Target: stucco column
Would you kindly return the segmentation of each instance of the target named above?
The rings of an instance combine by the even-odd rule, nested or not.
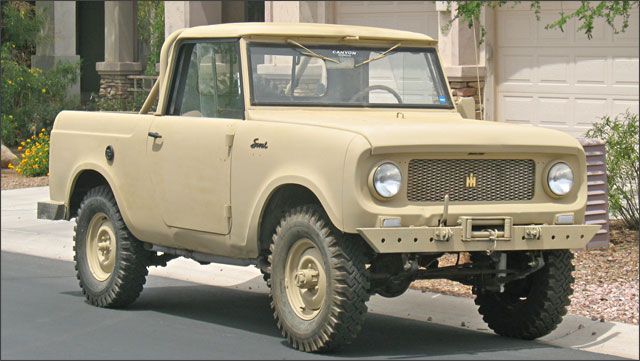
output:
[[[334,5],[332,1],[265,1],[265,22],[301,23],[334,23],[333,14],[333,7]]]
[[[438,20],[439,24],[438,45],[445,72],[449,80],[453,95],[457,97],[473,97],[476,102],[476,118],[480,119],[480,94],[485,104],[485,94],[484,90],[486,73],[486,38],[484,43],[478,46],[477,42],[481,35],[479,26],[475,25],[475,35],[473,28],[469,28],[467,24],[457,20],[453,22],[447,30],[442,29],[453,18],[452,11],[447,10],[445,2],[440,1],[436,3],[436,8],[439,12]],[[486,14],[484,10],[480,17],[480,24],[485,24]],[[457,4],[452,2],[451,6],[454,11]]]
[[[165,1],[165,38],[176,30],[183,28],[187,28],[196,26],[218,24],[222,22],[222,6],[221,1]]]
[[[96,69],[101,77],[100,96],[105,96],[121,98],[127,96],[128,89],[132,87],[132,83],[126,76],[139,74],[143,71],[142,64],[137,61],[137,7],[135,1],[105,1],[105,61],[96,63]]]
[[[48,20],[43,30],[43,38],[36,45],[36,55],[32,56],[32,68],[39,68],[45,70],[52,69],[57,62],[64,61],[75,62],[81,58],[76,54],[76,2],[67,1],[37,1],[36,6],[39,10],[44,12],[48,16]],[[73,96],[80,94],[80,82],[79,77],[77,82],[70,86],[67,92],[68,95]]]

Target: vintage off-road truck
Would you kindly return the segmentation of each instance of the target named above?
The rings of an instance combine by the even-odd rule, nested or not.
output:
[[[75,260],[79,283],[89,303],[101,307],[122,307],[134,302],[143,288],[148,266],[160,266],[181,255],[202,262],[259,266],[269,286],[273,313],[282,334],[295,349],[324,352],[351,341],[362,327],[370,295],[400,296],[413,280],[447,278],[472,286],[480,312],[491,329],[504,336],[533,339],[552,332],[566,312],[573,280],[570,249],[583,248],[600,227],[583,224],[587,195],[585,155],[578,141],[561,131],[469,119],[470,112],[453,100],[433,39],[421,34],[385,29],[339,25],[246,23],[205,26],[179,30],[170,35],[162,48],[159,78],[139,113],[61,111],[51,133],[50,200],[38,203],[38,219],[75,219]],[[439,268],[438,260],[443,254],[467,252],[471,261]]]

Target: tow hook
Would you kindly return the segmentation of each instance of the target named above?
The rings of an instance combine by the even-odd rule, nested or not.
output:
[[[530,226],[525,228],[525,233],[524,235],[526,239],[531,239],[535,240],[540,239],[541,233],[541,228],[536,226]]]
[[[437,227],[435,230],[434,235],[434,239],[437,241],[449,241],[453,235],[453,233],[451,229],[446,227]]]

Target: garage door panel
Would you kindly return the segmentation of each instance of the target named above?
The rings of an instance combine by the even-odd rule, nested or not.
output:
[[[595,114],[605,114],[609,112],[610,99],[602,98],[575,98],[575,104],[574,111],[575,125],[579,127],[589,127],[593,122],[597,121],[598,116]]]
[[[534,23],[534,30],[537,34],[537,38],[540,43],[552,44],[553,43],[566,43],[573,40],[572,38],[574,33],[574,22],[568,21],[563,27],[564,32],[559,29],[545,29],[545,25],[555,22],[558,18],[558,11],[542,11],[540,15],[540,21],[533,19]]]
[[[566,123],[572,123],[572,119],[568,119],[567,116],[571,114],[572,101],[567,97],[538,97],[539,112],[537,121],[542,125],[545,125],[559,127],[566,126]]]
[[[533,96],[506,96],[499,99],[500,105],[504,112],[504,122],[520,123],[524,124],[533,122],[533,111],[535,107],[535,100]]]
[[[576,45],[581,46],[592,46],[592,44],[597,44],[608,43],[612,42],[613,38],[613,32],[608,29],[609,27],[605,20],[601,18],[594,18],[593,21],[594,27],[592,31],[592,37],[593,38],[589,39],[582,29],[576,33],[574,29],[573,31]],[[571,19],[572,28],[575,28],[576,21],[573,19]]]
[[[638,87],[638,82],[639,74],[638,69],[639,65],[638,58],[617,57],[613,59],[613,85],[634,86],[636,90]]]
[[[406,1],[384,2],[371,1],[361,2],[344,1],[342,2],[336,2],[336,24],[371,26],[417,32],[425,34],[435,39],[438,39],[438,14],[433,3],[429,1]]]
[[[612,110],[610,114],[612,117],[620,113],[624,113],[628,108],[632,112],[638,114],[639,110],[638,101],[636,100],[620,99],[613,99],[613,103]]]
[[[539,75],[537,80],[542,83],[548,83],[565,85],[569,84],[569,76],[568,65],[570,62],[570,57],[566,56],[562,57],[541,55],[537,57],[538,61],[538,73]]]
[[[608,62],[606,57],[591,57],[575,56],[575,76],[576,84],[580,85],[582,84],[606,86],[607,80],[607,74]]]
[[[501,78],[508,83],[525,83],[530,84],[532,80],[533,57],[527,56],[505,55],[501,57],[501,62],[503,65],[501,68]]]
[[[640,39],[638,31],[640,24],[638,11],[633,11],[629,19],[629,25],[625,32],[613,35],[613,42],[618,43],[635,44],[637,50],[638,42],[639,38]],[[622,18],[615,18],[614,24],[618,30],[622,28]]]
[[[530,42],[535,41],[535,29],[533,25],[532,20],[527,14],[512,14],[498,13],[498,24],[504,24],[505,29],[506,27],[510,31],[498,31],[497,35],[500,44],[515,46],[519,46],[524,42]]]

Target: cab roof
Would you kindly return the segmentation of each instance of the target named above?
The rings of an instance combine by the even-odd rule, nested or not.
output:
[[[356,37],[360,39],[377,40],[388,40],[425,42],[432,44],[437,43],[434,39],[424,34],[406,31],[382,28],[348,25],[305,23],[275,23],[247,22],[245,23],[230,23],[200,26],[185,29],[179,38],[229,38],[249,36],[304,37],[333,38]]]

